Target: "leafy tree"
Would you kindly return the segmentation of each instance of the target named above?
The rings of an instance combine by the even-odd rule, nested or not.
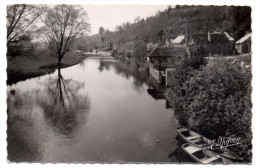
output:
[[[99,34],[101,37],[104,33],[105,29],[102,27],[100,27],[99,30]]]
[[[134,61],[137,67],[139,68],[140,64],[144,63],[146,59],[146,44],[144,42],[140,41],[136,42],[134,44],[134,54],[133,52],[134,57]]]
[[[162,36],[163,37],[165,33],[164,30],[160,30],[158,34],[159,40],[163,41],[162,40]]]
[[[172,104],[176,116],[181,124],[185,125],[192,128],[199,128],[200,131],[211,130],[214,132],[213,138],[216,139],[220,136],[237,137],[241,137],[242,141],[242,145],[234,147],[233,150],[245,159],[247,162],[251,160],[251,139],[252,141],[251,127],[251,71],[243,68],[238,64],[233,64],[225,60],[211,62],[197,70],[183,64],[180,65],[173,74],[171,78],[171,85],[167,95],[168,98]]]
[[[57,57],[58,61],[59,66],[60,64],[62,59],[65,55],[71,48],[76,39],[85,35],[89,32],[90,32],[90,24],[87,23],[87,14],[82,8],[78,6],[68,5],[57,5],[52,8],[48,8],[47,14],[44,21],[45,26],[40,29],[40,33],[41,33],[49,49],[53,55],[53,56]]]
[[[43,14],[45,7],[40,5],[31,5],[21,4],[17,4],[15,5],[11,5],[7,6],[7,43],[9,43],[14,40],[15,40],[27,30],[31,27],[32,27],[33,23]]]

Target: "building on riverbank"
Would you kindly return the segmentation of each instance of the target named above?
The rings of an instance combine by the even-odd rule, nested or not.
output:
[[[149,64],[149,75],[150,75],[159,83],[163,83],[165,82],[166,74],[166,70],[169,69],[174,68],[171,61],[175,58],[184,58],[188,55],[187,54],[185,47],[170,47],[172,48],[164,47],[155,47],[147,56],[147,60]]]

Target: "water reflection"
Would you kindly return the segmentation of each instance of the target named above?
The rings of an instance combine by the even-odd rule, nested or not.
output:
[[[84,83],[78,82],[71,79],[64,79],[59,68],[57,71],[57,76],[47,78],[44,82],[40,82],[36,89],[32,89],[28,92],[18,88],[12,89],[8,92],[8,97],[7,101],[8,107],[8,131],[7,129],[8,137],[8,159],[11,161],[34,161],[41,160],[45,156],[40,155],[46,150],[45,146],[48,142],[49,137],[55,136],[58,140],[60,137],[59,143],[70,143],[74,140],[74,136],[81,127],[86,124],[90,108],[90,102],[88,95],[80,94],[80,90],[85,87]],[[70,141],[66,142],[66,137]],[[59,137],[59,134],[64,136]]]
[[[146,76],[132,68],[127,63],[123,63],[110,59],[87,58],[83,63],[68,68],[57,70],[52,74],[18,83],[8,87],[8,159],[12,161],[69,162],[84,162],[88,161],[97,162],[115,162],[119,161],[126,162],[167,162],[169,153],[177,147],[174,141],[175,134],[174,129],[178,124],[171,109],[165,108],[164,90],[159,85],[158,89]]]
[[[44,111],[44,115],[46,122],[53,126],[55,130],[65,135],[69,135],[73,133],[78,126],[84,124],[86,121],[86,114],[88,113],[90,106],[90,101],[87,95],[83,95],[79,94],[79,90],[85,87],[84,83],[77,82],[71,79],[64,79],[61,73],[61,69],[58,69],[58,74],[56,78],[48,78],[43,84],[45,87],[45,94],[48,99],[39,97],[39,104]]]
[[[121,76],[125,78],[126,79],[130,79],[128,78],[133,77],[132,87],[134,91],[141,93],[146,90],[145,89],[144,84],[148,82],[147,79],[146,75],[135,69],[130,67],[130,64],[126,62],[122,63],[123,62],[113,61],[109,60],[101,59],[99,63],[99,67],[98,68],[101,73],[104,69],[107,71],[108,71],[112,68],[114,69],[116,74]]]
[[[8,152],[8,159],[12,161],[36,161],[40,160],[41,156],[40,148],[38,142],[32,139],[28,139],[25,137],[29,137],[33,134],[37,132],[37,129],[30,129],[36,125],[33,119],[35,117],[34,115],[32,106],[29,104],[34,103],[34,99],[31,95],[32,92],[22,92],[19,90],[11,90],[8,92],[7,105],[7,110],[8,118],[7,123],[8,127],[7,132],[8,136],[7,138],[8,144],[7,148]],[[32,91],[35,93],[38,91]]]

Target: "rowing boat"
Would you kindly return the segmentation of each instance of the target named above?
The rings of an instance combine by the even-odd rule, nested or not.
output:
[[[184,151],[196,161],[203,164],[212,164],[217,163],[226,164],[230,164],[233,162],[229,160],[220,156],[217,154],[209,150],[203,149],[200,148],[194,145],[187,143],[186,143],[181,146]]]
[[[184,127],[180,127],[176,129],[177,132],[186,142],[191,144],[195,146],[200,148],[205,149],[211,150],[218,154],[219,155],[226,158],[234,160],[242,160],[244,159],[240,157],[233,152],[232,152],[226,148],[221,148],[215,149],[213,150],[211,147],[214,145],[212,140],[209,139],[204,136],[203,136],[196,132]]]

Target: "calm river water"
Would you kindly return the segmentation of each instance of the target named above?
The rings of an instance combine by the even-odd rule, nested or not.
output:
[[[16,162],[30,161],[33,162],[107,162],[112,163],[117,162],[169,162],[174,161],[178,162],[186,160],[180,151],[175,129],[178,125],[172,110],[168,105],[163,94],[163,89],[158,86],[139,72],[131,69],[127,64],[111,59],[91,58],[87,58],[80,64],[67,68],[57,70],[52,74],[25,80],[14,85],[8,87],[8,160]]]

